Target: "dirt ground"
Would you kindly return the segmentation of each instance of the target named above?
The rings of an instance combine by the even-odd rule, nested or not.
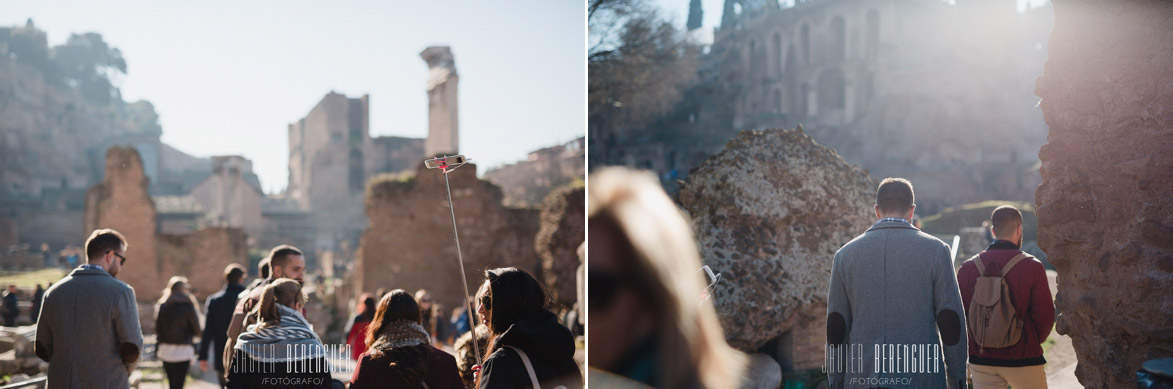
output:
[[[1047,354],[1047,362],[1045,369],[1049,388],[1082,388],[1075,376],[1075,370],[1077,362],[1075,353],[1069,336],[1052,333],[1051,339],[1055,340],[1055,344],[1050,347]],[[1047,271],[1049,284],[1053,298],[1057,292],[1057,275],[1055,271]]]

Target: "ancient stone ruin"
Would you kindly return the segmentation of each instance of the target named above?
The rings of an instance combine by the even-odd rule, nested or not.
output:
[[[541,227],[535,240],[535,249],[541,261],[542,273],[542,280],[554,301],[567,307],[572,307],[577,300],[576,285],[576,272],[580,263],[577,251],[585,236],[585,185],[581,183],[566,186],[556,190],[546,197],[540,213]]]
[[[438,170],[426,170],[421,162],[414,175],[386,176],[375,178],[368,185],[365,207],[370,226],[363,235],[355,264],[353,286],[358,293],[401,288],[411,292],[421,288],[430,290],[434,300],[448,309],[459,307],[464,299],[459,267],[443,173]],[[513,209],[501,206],[502,192],[496,185],[476,178],[476,165],[467,165],[449,173],[451,193],[468,280],[469,294],[474,293],[484,280],[483,271],[490,268],[511,266],[526,270],[536,277],[541,277],[539,262],[534,249],[534,238],[539,229],[538,210]]]
[[[826,299],[833,255],[841,246],[866,230],[873,222],[872,212],[874,185],[867,172],[846,162],[832,149],[817,143],[798,126],[797,130],[744,131],[727,143],[726,148],[692,171],[678,194],[678,200],[693,220],[704,263],[722,276],[712,291],[712,298],[731,346],[749,352],[759,351],[775,357],[786,371],[810,369],[820,367],[825,341]]]
[[[429,74],[427,87],[429,106],[429,131],[425,146],[425,154],[430,157],[442,154],[452,155],[458,153],[459,139],[458,100],[458,89],[459,77],[454,64],[454,56],[449,46],[431,46],[420,53],[421,58],[428,64]]]
[[[178,275],[187,277],[195,294],[202,299],[220,289],[224,285],[223,269],[230,263],[246,264],[247,247],[245,234],[239,228],[209,228],[182,235],[161,234],[156,231],[156,208],[147,191],[148,183],[139,154],[135,149],[127,147],[112,147],[107,153],[104,180],[87,191],[85,211],[85,230],[87,235],[78,237],[78,245],[83,244],[90,231],[97,228],[112,228],[123,234],[128,241],[127,262],[117,277],[133,287],[139,302],[152,302],[159,298],[170,277]],[[153,319],[143,323],[153,328]]]
[[[126,254],[128,260],[118,277],[135,288],[137,298],[144,301],[151,300],[147,295],[154,293],[157,299],[165,281],[160,274],[154,236],[156,229],[155,207],[147,191],[148,183],[139,153],[131,148],[115,146],[107,151],[104,180],[88,189],[86,197],[84,235],[78,237],[79,245],[83,244],[89,232],[97,228],[111,228],[120,232],[128,242]]]
[[[1040,151],[1042,182],[1036,193],[1039,246],[1047,253],[1058,274],[1056,331],[1070,336],[1078,357],[1077,378],[1085,387],[1136,387],[1135,374],[1145,360],[1173,355],[1173,296],[1168,292],[1173,273],[1173,65],[1173,3],[1151,0],[1135,0],[1109,3],[1083,0],[1055,1],[1055,23],[1045,72],[1035,85],[1049,130],[1048,142]]]
[[[544,148],[530,152],[525,160],[496,167],[485,172],[483,178],[501,187],[504,194],[504,204],[511,207],[540,207],[548,194],[561,187],[584,177],[586,169],[585,151],[584,147],[585,139],[580,137],[568,143]]]
[[[720,149],[710,136],[733,137],[731,130],[789,128],[801,123],[820,144],[835,148],[848,162],[868,169],[875,180],[897,175],[911,180],[923,196],[917,208],[927,216],[944,207],[993,199],[1030,201],[1039,181],[1034,154],[1045,141],[1046,126],[1028,87],[1041,72],[1053,20],[1050,2],[1034,2],[1020,11],[1012,1],[783,1],[726,0],[724,9],[705,9],[722,14],[722,24],[712,32],[712,43],[697,66],[704,75],[662,124],[653,124],[648,131],[618,128],[607,132],[604,120],[591,133],[591,167],[600,164],[638,166],[675,179]]]

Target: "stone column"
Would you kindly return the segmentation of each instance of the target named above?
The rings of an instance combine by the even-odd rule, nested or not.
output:
[[[458,154],[458,82],[459,78],[455,68],[453,56],[448,46],[434,46],[426,49],[420,54],[429,66],[428,90],[429,104],[429,131],[425,146],[425,154],[430,157],[441,154]]]
[[[847,77],[844,82],[844,96],[845,102],[843,115],[839,124],[841,125],[845,125],[849,123],[853,120],[856,110],[856,97],[857,93],[856,84],[856,79],[853,77]]]

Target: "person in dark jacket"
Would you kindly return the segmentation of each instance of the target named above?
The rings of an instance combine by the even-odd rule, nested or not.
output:
[[[361,303],[358,307],[358,311],[356,315],[346,327],[348,330],[346,340],[347,345],[351,346],[351,358],[357,361],[365,351],[367,346],[365,341],[367,329],[374,317],[376,309],[376,301],[374,295],[369,293],[365,293],[359,297]]]
[[[41,284],[36,284],[33,297],[32,306],[30,310],[30,320],[34,323],[36,323],[40,310],[44,293],[44,289]]]
[[[1027,257],[1011,267],[1002,278],[1009,290],[1011,300],[1017,317],[1022,320],[1021,338],[1017,344],[1000,348],[980,347],[972,333],[969,337],[969,372],[975,388],[1004,388],[1008,385],[1015,387],[1046,388],[1045,361],[1041,345],[1049,336],[1055,320],[1055,311],[1045,268],[1040,261],[1032,257]],[[980,274],[973,257],[963,263],[956,276],[964,304],[967,308],[973,299],[979,276],[1002,276],[1002,270],[1015,257],[1022,253],[1022,213],[1013,206],[1002,206],[995,209],[992,214],[993,233],[997,239],[978,255],[985,269],[985,274]]]
[[[502,389],[564,386],[568,388],[583,388],[583,379],[577,364],[574,360],[575,346],[574,338],[569,329],[559,323],[555,314],[545,308],[548,301],[547,295],[537,280],[525,271],[512,267],[487,270],[485,281],[478,296],[478,312],[487,324],[490,334],[490,340],[479,378],[478,389]]]
[[[365,338],[368,349],[361,357],[352,377],[350,389],[386,388],[464,389],[454,356],[432,346],[430,336],[423,326],[420,308],[414,297],[400,288],[388,293],[379,303]]]
[[[227,387],[231,389],[252,388],[290,388],[295,389],[330,388],[332,383],[326,351],[321,341],[301,312],[307,299],[299,282],[292,279],[277,279],[265,286],[261,293],[258,305],[248,315],[257,317],[257,323],[249,325],[238,337],[233,347],[234,361],[229,367]]]
[[[200,319],[195,298],[189,292],[189,283],[185,277],[177,276],[171,278],[156,307],[156,331],[158,345],[156,355],[162,362],[171,389],[182,389],[194,353],[193,338],[200,333]]]
[[[242,282],[246,273],[245,268],[237,264],[231,264],[224,270],[227,283],[224,289],[210,296],[207,300],[205,310],[206,318],[198,353],[201,370],[207,370],[208,349],[212,349],[214,357],[214,366],[222,387],[227,382],[224,374],[223,353],[227,338],[227,332],[237,300],[238,296],[244,289]]]
[[[4,311],[3,316],[6,327],[12,327],[16,326],[16,320],[19,314],[18,300],[17,295],[17,290],[15,285],[9,285],[7,290],[3,298],[3,305]]]

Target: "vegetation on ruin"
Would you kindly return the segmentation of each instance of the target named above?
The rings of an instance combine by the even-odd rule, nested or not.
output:
[[[781,387],[784,389],[794,389],[813,388],[822,387],[819,385],[826,385],[828,379],[827,374],[818,369],[812,369],[794,372],[788,372],[784,374],[784,379]]]
[[[367,181],[365,193],[367,199],[380,199],[398,193],[404,193],[414,189],[416,182],[414,172],[402,172],[398,173],[382,173],[375,176]]]

